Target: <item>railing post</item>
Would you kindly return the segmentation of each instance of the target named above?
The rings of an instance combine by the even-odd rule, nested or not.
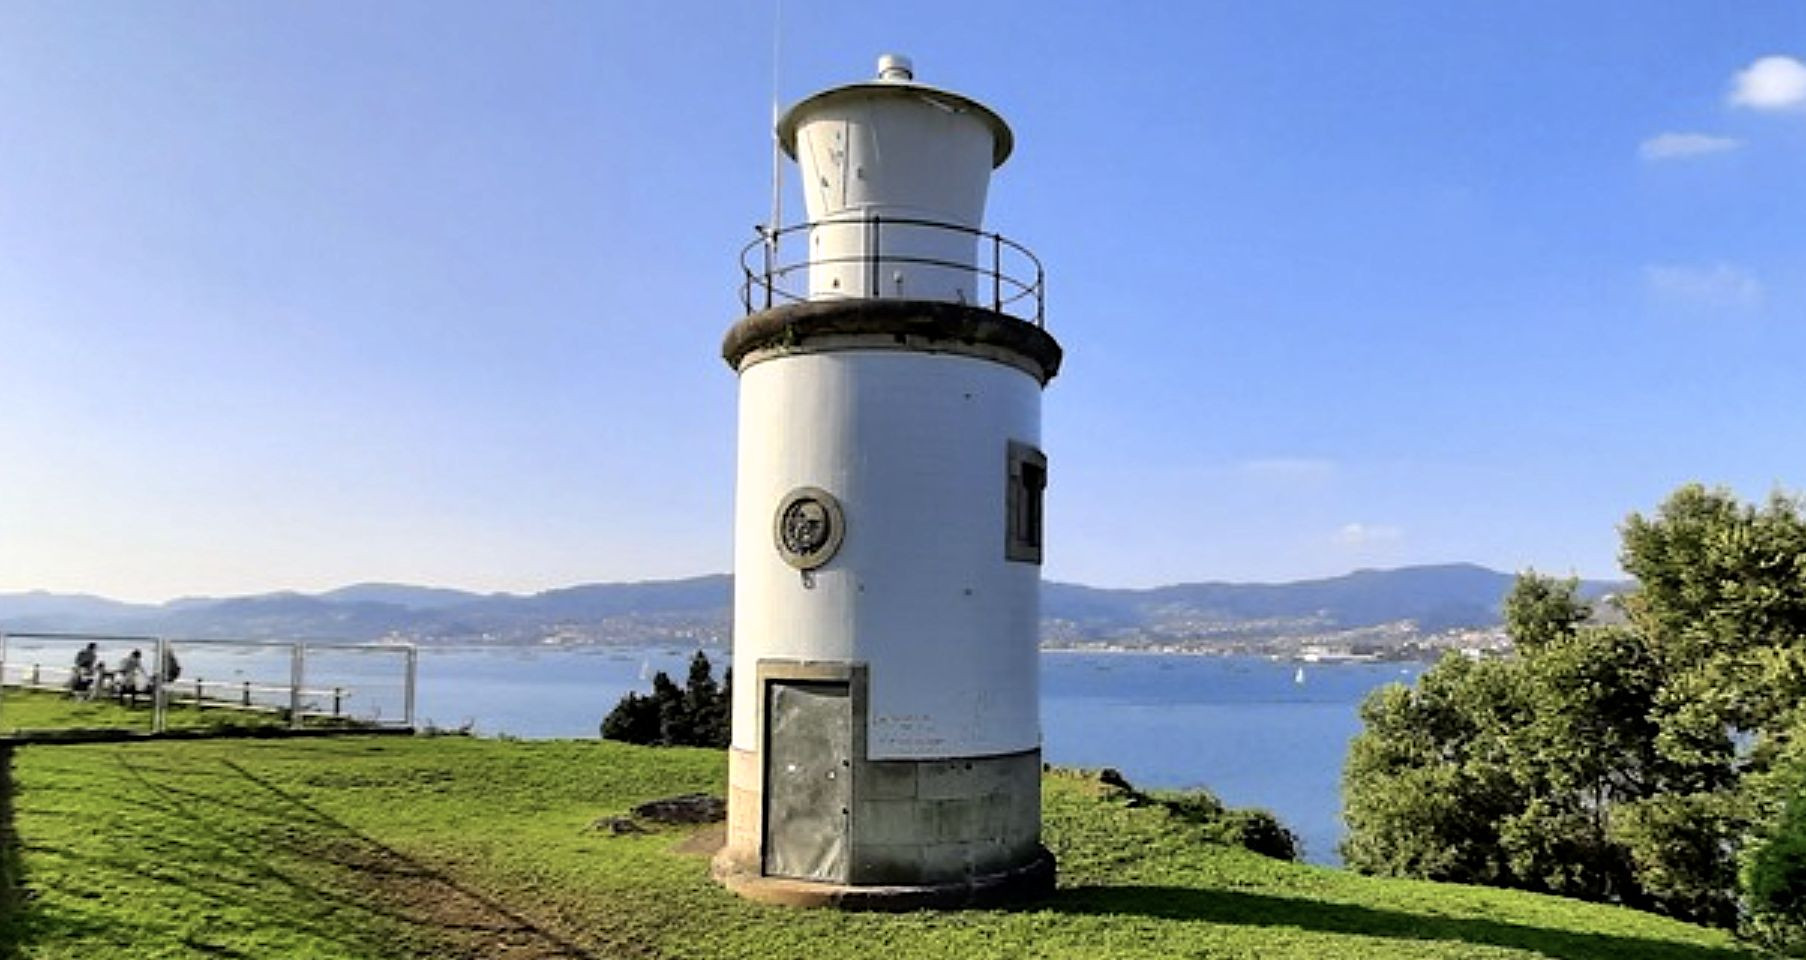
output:
[[[159,734],[166,730],[167,687],[169,680],[167,676],[168,652],[167,648],[168,640],[164,637],[156,637],[156,661],[152,674],[154,678],[153,695],[153,716],[152,733]]]
[[[1036,325],[1044,328],[1044,305],[1045,293],[1043,268],[1037,262],[1036,273]]]
[[[416,679],[418,660],[418,648],[410,644],[406,649],[406,673],[404,695],[404,723],[409,728],[413,728],[415,724],[416,694]]]
[[[994,311],[1001,313],[1002,301],[1001,293],[1002,285],[1001,259],[1002,239],[1000,234],[993,233],[993,267],[992,271],[993,289],[993,307]]]
[[[881,273],[882,225],[881,217],[874,215],[869,222],[871,226],[871,240],[868,253],[871,265],[869,274],[867,296],[873,299],[882,299]]]
[[[773,271],[779,237],[778,227],[774,225],[770,227],[764,249],[764,270],[762,280],[765,292],[764,303],[764,308],[769,311],[773,306],[773,288],[775,281]]]
[[[292,729],[299,729],[302,725],[302,688],[304,677],[305,644],[296,641],[291,649],[290,706],[290,725]]]

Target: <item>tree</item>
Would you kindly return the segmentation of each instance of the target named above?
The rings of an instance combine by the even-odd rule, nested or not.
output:
[[[1578,598],[1579,582],[1577,578],[1558,580],[1537,575],[1532,569],[1519,577],[1503,606],[1503,615],[1508,634],[1517,650],[1538,649],[1561,638],[1572,636],[1591,615],[1591,607]]]
[[[1525,707],[1517,676],[1502,662],[1476,662],[1451,654],[1423,674],[1414,688],[1395,683],[1374,692],[1360,708],[1365,731],[1352,742],[1344,780],[1344,818],[1349,830],[1340,850],[1345,863],[1362,872],[1470,883],[1509,884],[1510,876],[1497,829],[1521,811],[1518,783],[1506,759],[1504,739],[1522,720]]]
[[[1806,781],[1805,739],[1806,693],[1806,524],[1799,501],[1775,494],[1762,509],[1743,505],[1727,492],[1680,488],[1650,517],[1633,514],[1623,526],[1622,564],[1638,584],[1624,600],[1628,626],[1591,626],[1576,584],[1526,573],[1503,604],[1516,656],[1482,665],[1447,658],[1424,674],[1414,688],[1395,686],[1369,696],[1344,774],[1345,861],[1356,870],[1527,888],[1642,907],[1697,921],[1731,925],[1739,915],[1738,853],[1767,836],[1784,837],[1787,789],[1775,786],[1782,770],[1802,771],[1790,783]],[[1779,851],[1767,860],[1745,858],[1744,881],[1784,874]]]
[[[717,686],[712,676],[712,666],[704,653],[699,651],[692,657],[684,687],[679,687],[663,670],[653,675],[651,695],[628,692],[604,719],[600,731],[602,738],[646,745],[669,746],[694,746],[724,748],[728,745],[731,728],[731,669],[723,686]]]
[[[1675,492],[1650,519],[1635,514],[1624,524],[1622,565],[1640,584],[1625,604],[1633,623],[1660,653],[1664,678],[1655,708],[1656,748],[1669,769],[1671,792],[1628,812],[1625,835],[1654,894],[1683,909],[1669,911],[1728,923],[1749,902],[1751,890],[1726,889],[1738,881],[1737,861],[1776,832],[1787,792],[1773,786],[1797,778],[1799,721],[1806,698],[1806,521],[1800,500],[1776,493],[1760,506],[1743,504],[1728,492],[1692,485]]]
[[[692,745],[694,738],[694,727],[682,689],[677,686],[665,672],[660,671],[654,674],[652,682],[652,699],[657,707],[659,722],[659,732],[658,745]]]
[[[1796,786],[1784,800],[1772,821],[1750,847],[1742,867],[1740,879],[1746,898],[1748,931],[1771,949],[1796,957],[1806,953],[1806,790]]]
[[[654,744],[660,740],[659,706],[653,698],[629,691],[617,704],[604,719],[600,729],[601,738],[639,744]]]

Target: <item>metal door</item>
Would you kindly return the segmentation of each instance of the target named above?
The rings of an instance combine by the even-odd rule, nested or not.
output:
[[[849,876],[848,838],[851,800],[851,698],[847,682],[777,681],[768,685],[766,723],[764,874],[826,882],[844,882]]]

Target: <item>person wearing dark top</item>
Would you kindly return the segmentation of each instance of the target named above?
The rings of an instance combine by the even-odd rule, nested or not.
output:
[[[70,679],[70,689],[77,692],[86,690],[93,684],[99,665],[97,645],[91,641],[77,653]]]
[[[135,701],[138,694],[148,689],[148,685],[141,652],[135,649],[120,665],[116,673],[117,686],[115,692],[121,696],[131,696]]]

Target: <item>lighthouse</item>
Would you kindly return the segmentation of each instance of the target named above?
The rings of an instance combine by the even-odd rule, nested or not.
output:
[[[774,902],[878,909],[981,903],[1050,889],[1055,865],[1041,843],[1038,625],[1047,460],[1040,436],[1040,394],[1059,369],[1062,349],[1044,327],[1043,271],[1028,249],[984,228],[990,173],[1010,158],[1014,135],[999,114],[972,98],[919,83],[907,58],[886,55],[875,79],[822,90],[791,107],[776,124],[780,146],[797,163],[808,223],[769,229],[743,253],[745,315],[727,332],[722,354],[739,378],[735,525],[734,682],[727,841],[713,863],[716,877],[741,895]]]

